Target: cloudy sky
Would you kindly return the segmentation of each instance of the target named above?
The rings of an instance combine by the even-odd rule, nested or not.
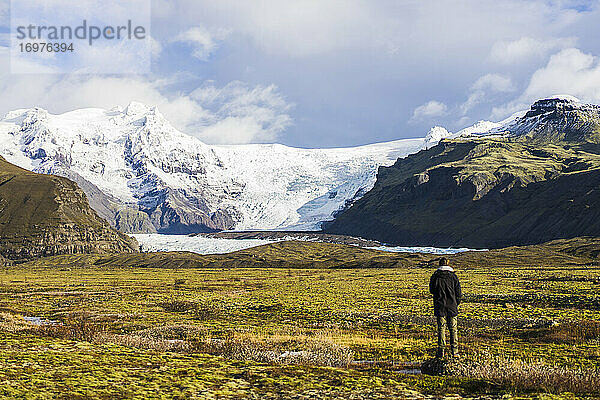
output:
[[[435,0],[152,0],[152,65],[151,74],[11,74],[9,64],[10,1],[2,0],[0,55],[0,114],[16,108],[39,106],[56,113],[84,107],[111,107],[137,101],[156,105],[177,128],[208,143],[240,143],[275,142],[304,147],[349,146],[425,135],[431,126],[442,125],[452,132],[482,119],[500,120],[528,106],[535,99],[559,93],[573,95],[585,101],[600,103],[600,1]],[[66,10],[69,0],[49,0]]]

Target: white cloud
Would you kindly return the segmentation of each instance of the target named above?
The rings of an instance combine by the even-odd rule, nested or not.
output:
[[[65,72],[64,68],[71,73],[113,74],[130,73],[149,73],[151,70],[151,60],[152,54],[158,51],[152,40],[147,39],[142,43],[136,43],[125,41],[121,41],[114,43],[98,43],[91,46],[82,46],[77,49],[77,55],[71,67],[65,67],[58,59],[57,69]]]
[[[472,86],[471,91],[482,91],[503,92],[510,92],[515,90],[514,86],[510,77],[504,75],[496,74],[487,74],[477,79],[477,80]]]
[[[585,53],[578,49],[574,48],[562,50],[562,51],[552,56],[546,66],[537,70],[532,76],[528,86],[523,95],[524,99],[533,99],[549,95],[555,93],[568,93],[585,100],[590,101],[596,101],[600,100],[600,66],[598,58],[594,55]]]
[[[538,59],[545,56],[550,52],[573,46],[576,42],[576,38],[557,38],[542,40],[535,39],[530,37],[523,37],[517,40],[496,42],[493,46],[489,58],[491,62],[509,65],[514,64],[534,59]]]
[[[274,85],[265,86],[259,85],[252,88],[241,82],[232,82],[222,88],[218,88],[211,84],[206,85],[193,91],[190,97],[195,100],[211,113],[208,116],[197,123],[199,135],[206,141],[213,143],[233,143],[270,142],[276,140],[279,134],[291,125],[292,121],[288,113],[292,106],[285,101]]]
[[[506,45],[499,44],[496,52],[499,56],[506,51],[515,55],[523,54],[519,45],[509,45],[516,37],[555,37],[557,32],[576,21],[579,16],[576,11],[563,6],[562,2],[509,0],[456,1],[452,2],[410,0],[401,2],[390,0],[290,0],[286,1],[274,0],[247,1],[229,0],[174,0],[168,11],[163,10],[163,18],[176,18],[185,26],[192,26],[201,21],[206,24],[227,28],[250,39],[265,52],[295,57],[308,57],[353,49],[378,49],[397,56],[404,56],[407,52],[431,54],[435,51],[450,55],[467,54],[477,48],[477,55],[483,61],[498,38],[506,38]]]
[[[192,56],[204,61],[208,60],[211,54],[215,52],[218,47],[215,36],[205,28],[200,26],[196,26],[178,34],[174,40],[174,42],[182,42],[191,45],[193,48]],[[222,34],[218,36],[222,36]]]
[[[491,100],[490,94],[511,92],[516,90],[510,77],[498,74],[487,74],[477,79],[470,89],[469,95],[467,99],[460,107],[463,115],[467,114],[472,109],[478,105]]]
[[[193,24],[198,21],[207,21],[218,27],[242,34],[267,53],[283,54],[294,57],[311,56],[342,48],[352,48],[370,39],[363,34],[371,28],[373,21],[370,17],[372,8],[369,3],[363,0],[292,0],[288,1],[264,0],[255,2],[232,0],[179,0],[170,16],[186,21],[187,24]]]
[[[163,47],[161,43],[153,37],[151,36],[147,39],[149,40],[149,44],[151,55],[152,58],[155,59],[159,57],[163,50]]]
[[[425,120],[446,115],[447,115],[447,107],[445,103],[434,100],[432,100],[424,104],[415,108],[412,115],[411,121],[415,122],[418,121]]]
[[[164,88],[174,82],[161,80],[150,80],[139,77],[120,77],[75,75],[71,76],[53,75],[14,75],[4,74],[0,79],[0,89],[4,93],[0,100],[0,110],[3,114],[15,108],[44,107],[55,114],[85,107],[97,107],[109,109],[117,105],[126,105],[133,100],[157,106],[176,128],[210,143],[234,144],[272,141],[291,124],[292,120],[288,113],[291,107],[279,93],[275,86],[261,86],[251,87],[239,82],[233,83],[221,88],[211,85],[197,89],[189,95],[181,94],[171,95],[165,94]]]
[[[569,94],[588,102],[600,102],[600,61],[598,57],[575,48],[569,48],[561,51],[551,56],[547,64],[533,73],[525,90],[520,96],[512,101],[493,109],[492,115],[497,118],[502,118],[512,113],[528,107],[533,101],[559,93]]]
[[[271,81],[283,87],[305,113],[290,134],[305,132],[305,136],[290,139],[291,143],[311,146],[326,145],[348,145],[387,139],[383,134],[403,122],[428,124],[427,118],[447,117],[448,110],[460,112],[462,102],[473,118],[484,117],[491,105],[505,103],[514,97],[498,79],[471,85],[474,79],[492,72],[508,73],[516,86],[525,83],[534,70],[546,64],[551,54],[576,44],[587,50],[596,46],[593,33],[597,31],[598,11],[580,13],[565,6],[565,1],[531,0],[430,1],[358,0],[264,0],[250,1],[228,0],[152,0],[152,34],[160,44],[152,47],[155,56],[163,46],[163,59],[155,64],[155,73],[168,78],[177,73],[188,74],[187,78],[171,85],[129,76],[113,81],[113,77],[49,78],[29,77],[29,83],[18,77],[10,78],[21,82],[26,97],[13,84],[0,101],[3,110],[38,105],[60,111],[92,105],[107,107],[136,100],[159,105],[165,115],[183,130],[218,141],[222,137],[231,142],[252,140],[263,141],[276,135],[289,111],[274,106],[271,116],[260,107],[246,107],[253,115],[229,112],[238,102],[231,100],[218,100],[230,106],[207,105],[201,97],[220,90],[231,80],[240,79],[267,87]],[[176,92],[182,90],[188,93],[204,79],[218,79],[219,85],[196,97]],[[87,0],[93,13],[108,14],[104,19],[119,19],[122,13]],[[424,104],[412,113],[415,99],[443,99],[445,103]],[[68,14],[68,0],[50,0]],[[201,65],[189,62],[191,56],[211,61]],[[354,127],[358,133],[349,136],[348,126]],[[222,31],[229,32],[223,40],[217,35]],[[224,48],[223,57],[211,56]],[[54,87],[72,90],[62,92]]]
[[[465,115],[472,109],[476,106],[484,102],[485,100],[485,93],[482,91],[477,91],[475,92],[470,94],[465,102],[461,104],[460,108],[463,116]]]

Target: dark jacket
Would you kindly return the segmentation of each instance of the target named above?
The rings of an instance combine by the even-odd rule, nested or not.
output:
[[[430,280],[430,293],[433,294],[434,302],[434,315],[441,317],[458,315],[458,306],[460,303],[462,295],[460,284],[458,278],[454,272],[452,271],[438,269],[432,276]]]

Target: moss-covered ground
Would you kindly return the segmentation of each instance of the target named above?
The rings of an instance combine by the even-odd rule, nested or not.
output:
[[[435,354],[435,326],[427,284],[433,269],[421,267],[350,269],[250,268],[147,268],[104,266],[67,267],[40,262],[0,269],[0,397],[41,399],[178,398],[417,398],[455,394],[460,396],[577,397],[600,396],[599,387],[580,388],[572,395],[543,380],[532,387],[500,379],[472,376],[430,376],[407,373]],[[493,257],[486,266],[469,265],[467,255],[462,269],[458,257],[454,262],[465,293],[460,319],[461,360],[500,359],[508,369],[516,361],[577,373],[596,371],[600,368],[600,267],[592,265],[540,267],[493,265]],[[41,317],[32,323],[21,317]]]

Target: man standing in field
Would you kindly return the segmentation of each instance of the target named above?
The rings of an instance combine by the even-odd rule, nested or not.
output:
[[[460,303],[462,295],[461,288],[459,280],[454,271],[448,264],[448,260],[443,256],[439,261],[439,267],[431,277],[429,288],[434,300],[434,314],[437,318],[437,331],[438,345],[436,357],[443,358],[446,344],[445,331],[447,327],[450,332],[450,337],[451,355],[454,357],[458,356],[458,329],[457,325],[458,307]]]

